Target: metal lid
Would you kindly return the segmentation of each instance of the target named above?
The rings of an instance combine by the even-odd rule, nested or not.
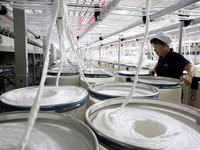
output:
[[[52,86],[45,86],[43,90],[43,94],[40,101],[40,110],[55,110],[74,106],[79,105],[83,103],[87,100],[88,96],[88,92],[83,88],[82,87],[70,86],[58,86],[60,87]],[[6,108],[8,107],[12,110],[29,110],[33,103],[36,97],[37,92],[39,87],[37,86],[33,86],[35,87],[29,87],[17,89],[10,91],[7,92],[1,95],[0,99],[1,101],[1,106]]]
[[[78,75],[80,73],[78,72],[67,72],[63,73],[62,71],[61,75],[68,75],[66,76],[74,75]],[[58,75],[58,72],[54,71],[56,72],[52,71],[48,71],[48,73],[46,74],[51,75]]]
[[[78,72],[77,68],[67,67],[63,67],[62,72],[61,70],[61,75],[74,75],[79,74],[79,70]],[[48,75],[57,75],[59,71],[59,66],[55,66],[57,67],[52,67],[52,68],[48,70]]]
[[[90,94],[94,97],[96,97],[100,99],[106,99],[120,97],[124,96],[123,97],[127,96],[131,89],[133,83],[121,82],[109,82],[105,83],[99,83],[93,84],[89,90]],[[154,87],[154,86],[142,84],[138,83],[136,86],[135,92],[133,96],[134,97],[141,98],[145,98],[150,97],[152,98],[157,97],[159,96],[159,92],[158,88]]]
[[[84,71],[84,75],[87,77],[111,77],[109,75],[102,71],[98,69],[99,70],[94,69],[96,70],[86,70]],[[105,71],[106,71],[106,70],[105,69]]]
[[[98,142],[96,137],[92,130],[89,127],[79,120],[69,116],[53,113],[47,113],[39,112],[35,124],[30,134],[29,140],[27,144],[25,149],[38,150],[51,150],[49,149],[62,150],[99,150]],[[0,131],[1,129],[0,145],[1,149],[7,149],[8,147],[12,147],[12,149],[16,149],[19,144],[22,137],[27,124],[27,119],[30,113],[24,112],[15,112],[11,113],[4,113],[0,115]]]
[[[136,72],[136,70],[132,71],[128,71],[124,70],[125,71],[118,71],[117,73],[122,76],[135,76]],[[140,70],[138,75],[141,76],[150,76],[149,71],[150,70]]]
[[[137,64],[132,64],[130,63],[125,65],[128,67],[132,67],[137,68]]]
[[[200,123],[198,122],[200,118],[200,110],[186,105],[170,101],[154,99],[132,99],[120,112],[115,115],[115,111],[123,102],[126,98],[115,98],[108,101],[102,101],[93,105],[87,109],[85,114],[86,122],[93,130],[97,136],[100,141],[109,146],[115,149],[151,149],[200,149]],[[148,122],[148,118],[150,120],[154,120],[153,124],[162,120],[164,121],[164,127],[166,123],[170,128],[163,128],[163,130],[167,130],[160,135],[145,138],[145,142],[143,139],[144,137],[141,132],[145,130],[140,131],[135,128],[135,122],[130,123],[129,121],[144,121],[142,125],[146,126],[147,131],[153,134],[158,131],[158,128],[154,128],[153,130],[144,122]],[[108,121],[116,123],[115,129],[109,125]],[[128,137],[124,132],[128,125],[131,129],[126,131],[130,134]],[[180,134],[171,134],[180,130]],[[106,112],[110,112],[111,109],[111,114],[103,114]],[[99,121],[101,127],[96,126]],[[161,138],[161,141],[157,141],[157,138]],[[133,133],[132,130],[134,129],[137,133]],[[119,129],[118,126],[122,127],[124,129]],[[126,110],[131,109],[127,112],[122,110]],[[182,135],[183,139],[178,138]],[[172,120],[168,121],[169,117]],[[125,125],[121,126],[123,122]],[[188,135],[184,136],[186,132]],[[151,114],[148,112],[154,112]],[[102,120],[106,118],[108,120]],[[167,136],[168,133],[172,133]],[[161,114],[161,117],[158,116]],[[173,129],[173,131],[169,129]],[[139,135],[135,137],[135,135]]]
[[[138,63],[129,63],[125,65],[128,67],[132,67],[137,68],[138,67]],[[142,69],[144,69],[148,70],[150,66],[148,65],[142,65]]]
[[[141,83],[147,84],[159,87],[175,87],[183,85],[183,82],[178,79],[174,78],[165,77],[157,76],[141,76],[139,77],[138,78],[138,82]]]

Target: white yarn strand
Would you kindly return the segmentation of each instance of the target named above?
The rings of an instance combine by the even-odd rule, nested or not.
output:
[[[73,39],[70,33],[69,26],[68,25],[68,21],[65,15],[65,29],[68,40],[72,49],[75,56],[76,56],[76,60],[78,61],[79,67],[79,71],[84,80],[85,80],[88,87],[91,88],[91,86],[87,81],[85,77],[81,68],[81,63],[79,59],[78,55],[75,49],[74,44],[72,39]]]
[[[64,58],[63,53],[64,55],[63,50],[64,52],[63,43],[63,29],[64,27],[63,18],[62,16],[62,20],[57,20],[57,25],[59,36],[59,41],[60,55],[60,64],[59,71],[57,75],[56,82],[56,86],[58,87],[60,75],[62,71],[63,67],[63,56]],[[63,4],[61,5],[59,10],[61,11],[61,10],[63,6]]]
[[[133,95],[135,91],[135,87],[137,83],[139,71],[140,71],[142,67],[144,48],[145,42],[148,34],[149,28],[149,23],[150,21],[149,16],[149,12],[151,0],[146,0],[146,25],[144,37],[143,41],[141,46],[140,57],[138,64],[138,66],[135,76],[133,84],[129,93],[126,98],[126,99],[123,103],[119,108],[119,110],[121,109],[129,102]]]
[[[28,120],[28,124],[27,124],[25,132],[21,141],[18,148],[16,149],[20,150],[24,150],[25,147],[30,135],[30,133],[34,125],[35,121],[37,117],[37,113],[39,110],[39,104],[43,89],[48,67],[49,59],[49,50],[51,37],[54,24],[57,18],[57,14],[58,14],[60,0],[56,0],[58,1],[54,1],[53,5],[53,9],[54,11],[52,23],[51,23],[49,31],[47,37],[46,55],[45,58],[44,66],[43,70],[40,84],[38,92],[35,100],[34,103],[31,108],[30,114]]]

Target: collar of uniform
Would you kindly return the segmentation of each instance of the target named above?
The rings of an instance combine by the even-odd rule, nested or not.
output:
[[[165,59],[170,55],[173,53],[173,49],[171,47],[170,50],[163,59],[161,55],[160,58],[161,60]]]

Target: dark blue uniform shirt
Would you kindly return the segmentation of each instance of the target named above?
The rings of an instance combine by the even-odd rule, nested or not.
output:
[[[162,60],[162,56],[159,57],[158,64],[156,70],[157,76],[163,76],[168,77],[177,78],[179,79],[183,74],[184,69],[186,66],[186,65],[190,63],[190,62],[181,55],[180,54],[173,51],[173,49],[170,49],[170,51]]]

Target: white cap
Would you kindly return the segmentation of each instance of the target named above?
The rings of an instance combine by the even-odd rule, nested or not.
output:
[[[167,34],[161,31],[157,33],[156,32],[155,38],[156,38],[164,42],[165,43],[167,43],[169,45],[173,42],[170,36]]]

